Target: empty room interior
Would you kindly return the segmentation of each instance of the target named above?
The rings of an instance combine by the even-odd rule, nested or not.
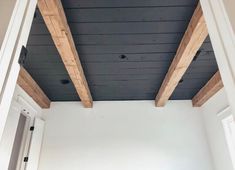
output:
[[[235,170],[235,44],[235,0],[84,0],[0,0],[0,136],[0,170]]]

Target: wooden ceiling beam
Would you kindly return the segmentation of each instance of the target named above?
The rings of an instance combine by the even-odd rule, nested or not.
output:
[[[193,97],[192,102],[194,107],[199,107],[201,106],[207,101],[215,94],[221,89],[223,88],[223,84],[220,73],[218,70],[213,76],[201,90]]]
[[[179,82],[188,68],[197,52],[203,43],[206,38],[208,34],[208,33],[205,21],[201,7],[200,3],[199,3],[193,15],[186,31],[183,37],[179,46],[176,54],[171,64],[163,82],[159,90],[155,100],[155,106],[160,107],[164,106],[169,99]]]
[[[93,103],[92,97],[88,86],[78,54],[74,43],[70,29],[67,22],[63,7],[60,0],[38,0],[38,7],[42,15],[45,22],[54,42],[66,68],[71,79],[80,98],[84,106],[89,108],[92,107]]]
[[[34,80],[28,72],[22,67],[21,67],[18,78],[17,83],[31,98],[42,108],[49,108],[50,106],[51,101],[50,100],[39,86]]]

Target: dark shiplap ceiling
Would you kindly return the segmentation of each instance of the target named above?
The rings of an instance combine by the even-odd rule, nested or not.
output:
[[[94,100],[151,100],[155,99],[156,94],[174,57],[180,42],[198,2],[197,0],[62,0],[65,11],[82,64],[92,95]],[[61,59],[40,14],[37,9],[27,47],[29,53],[25,66],[28,71],[52,101],[67,101],[80,100],[72,83],[65,85],[61,84],[61,80],[69,78]],[[186,99],[191,99],[212,76],[218,70],[211,44],[209,38],[207,38],[200,50],[198,57],[190,66],[183,78],[183,82],[178,85],[171,98],[179,100]],[[121,58],[123,54],[127,58]]]

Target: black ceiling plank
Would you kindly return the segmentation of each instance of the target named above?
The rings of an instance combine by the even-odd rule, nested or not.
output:
[[[99,70],[93,69],[84,69],[86,75],[93,74],[91,75],[102,74],[157,74],[155,73],[159,72],[159,74],[164,74],[167,70],[167,68],[160,69],[158,68],[152,69],[154,68],[138,69],[125,69],[121,70],[117,68],[113,68],[113,69],[108,71],[104,69]],[[66,71],[59,69],[54,69],[50,68],[52,69],[27,69],[29,70],[35,74],[40,75],[45,75],[49,73],[53,75],[56,74],[65,74],[66,72]],[[59,66],[58,68],[60,68]]]
[[[146,53],[165,52],[174,52],[177,50],[178,44],[157,44],[155,45],[112,45],[114,46],[106,45],[93,45],[77,46],[78,53],[81,54],[105,54],[114,53],[118,54],[141,53]],[[27,47],[29,50],[29,54],[58,54],[58,52],[55,46],[48,46],[44,45],[46,46],[27,46]]]
[[[94,69],[98,69],[100,67],[106,67],[105,69],[115,68],[122,69],[140,68],[158,68],[167,67],[170,63],[171,62],[164,61],[162,62],[121,62],[115,62],[107,64],[105,63],[88,63],[84,64],[84,67],[88,68],[93,67]],[[64,64],[62,63],[42,63],[42,65],[41,66],[36,63],[32,63],[30,64],[26,64],[27,69],[28,68],[32,68],[37,69],[37,68],[46,69],[54,68],[54,69],[63,67]]]
[[[187,7],[162,7],[140,8],[108,8],[100,9],[102,8],[84,9],[65,9],[65,12],[68,19],[68,22],[96,22],[94,23],[103,22],[133,22],[138,21],[136,22],[143,21],[141,22],[152,21],[175,21],[184,20],[189,21],[191,17],[192,11],[194,11],[195,7],[194,6],[191,6]],[[38,15],[35,21],[36,22],[43,22],[43,19],[41,15]],[[170,16],[169,14],[170,11]]]
[[[147,34],[164,33],[183,33],[186,28],[187,28],[188,22],[189,21],[174,21],[170,22],[137,22],[115,23],[69,23],[70,28],[73,34],[96,34],[94,35],[101,34],[144,34],[149,33]],[[40,23],[38,24],[36,23],[32,25],[31,31],[31,35],[49,34],[49,33],[44,23]]]
[[[153,100],[152,94],[151,96],[148,94],[141,94],[137,95],[139,94],[127,95],[123,96],[117,95],[112,95],[112,97],[110,96],[103,96],[103,94],[98,94],[100,95],[92,95],[94,96],[93,98],[95,102],[96,100],[103,101],[131,101],[136,100],[134,101],[143,100],[143,98],[146,100]]]
[[[124,74],[117,74],[115,75],[112,74],[108,75],[88,75],[87,78],[88,81],[120,81],[142,80],[153,80],[157,81],[163,77],[165,77],[161,74],[130,74],[132,75]],[[36,74],[37,80],[41,82],[47,82],[52,80],[52,78],[54,82],[58,83],[63,79],[70,79],[68,75],[69,74],[53,74],[55,75],[49,74]],[[212,71],[213,72],[202,73],[204,74],[198,73],[188,73],[184,75],[183,79],[185,80],[190,79],[188,80],[195,79],[206,79],[211,76],[214,72]]]
[[[85,69],[87,75],[92,74],[94,75],[99,74],[152,74],[157,73],[162,74],[166,75],[165,74],[168,69],[168,67],[166,68],[143,68],[139,69],[137,68],[129,69],[125,69],[113,68],[107,72],[107,67],[103,67],[99,66],[100,69],[96,68],[88,67],[90,68],[84,68],[84,71]],[[203,73],[208,71],[208,67],[199,68],[195,67],[197,68],[192,68],[192,70],[195,70],[195,73]],[[209,68],[211,69],[216,69],[217,67],[215,66],[213,67]]]
[[[189,90],[183,90],[179,92],[175,93],[173,93],[169,100],[188,100],[192,98],[194,93],[194,91],[198,91],[196,90],[192,91],[191,89]]]
[[[77,94],[68,94],[58,95],[58,93],[56,91],[54,92],[49,91],[48,93],[49,93],[48,95],[52,96],[51,99],[53,101],[80,101],[80,100]]]
[[[174,91],[176,92],[181,89],[200,89],[200,87],[202,87],[207,81],[207,79],[182,79],[184,80],[183,82],[178,84],[177,87],[178,88]]]
[[[128,58],[123,59],[121,58],[121,54],[96,54],[88,55],[80,54],[80,59],[82,63],[102,63],[121,62],[154,62],[171,61],[175,54],[176,53],[153,53],[149,54],[129,54],[125,56]],[[60,58],[60,56],[56,54],[49,54],[51,55],[43,54],[29,54],[29,56],[27,59],[28,62],[32,62],[51,63],[61,63],[63,62],[57,59]],[[212,55],[208,55],[207,58],[210,59],[210,57],[214,57]],[[205,58],[200,58],[200,60],[207,59]]]
[[[65,8],[108,8],[127,7],[142,7],[161,6],[193,6],[197,5],[197,1],[193,0],[150,0],[120,0],[116,1],[106,0],[98,0],[100,1],[94,0],[62,0],[63,6]]]
[[[217,64],[215,60],[198,60],[196,61],[191,63],[191,67],[199,67],[197,68],[206,67],[210,67],[217,66]]]
[[[33,46],[38,45],[54,45],[54,43],[51,37],[51,35],[47,34],[49,35],[30,35],[28,39],[27,45],[35,45]]]
[[[162,84],[162,81],[159,81],[165,76],[161,77],[157,81],[153,79],[149,80],[138,80],[120,81],[114,81],[116,80],[108,81],[100,81],[102,80],[96,81],[94,81],[90,82],[89,80],[89,85],[92,86],[110,86],[112,87],[119,86],[117,87],[122,86],[124,87],[129,86],[127,87],[139,86],[145,88],[150,88],[154,90]],[[184,79],[184,81],[178,85],[178,87],[183,89],[190,88],[188,89],[194,88],[198,88],[206,84],[206,80],[200,79]],[[50,84],[49,81],[48,84]]]
[[[168,33],[164,34],[140,34],[111,35],[73,35],[73,37],[75,44],[79,46],[82,45],[144,45],[165,44],[171,44],[180,43],[183,34],[181,33]],[[54,43],[50,35],[31,35],[28,40],[28,46],[35,46],[35,45],[39,46],[43,46],[48,45],[53,47]],[[204,46],[209,46],[210,50],[212,47],[209,39],[206,39],[203,45]]]
[[[152,69],[147,68],[145,69],[126,69],[124,70],[114,69],[108,72],[107,71],[99,70],[98,71],[94,70],[88,70],[85,74],[88,76],[98,76],[103,75],[101,76],[109,75],[113,75],[111,76],[117,75],[121,75],[119,74],[126,75],[136,75],[143,74],[141,75],[156,74],[165,74],[167,70],[167,68],[159,69],[158,68]],[[47,75],[49,72],[51,76],[55,75],[66,74],[67,72],[63,70],[53,69],[26,69],[28,70],[36,76],[43,75]],[[189,73],[191,74],[202,74],[213,73],[216,68],[218,67],[214,67],[209,69],[213,69],[213,71],[212,72],[207,69],[209,68],[201,68],[199,69],[195,68],[194,71],[195,69],[194,73]],[[191,71],[192,72],[192,68]]]
[[[31,74],[33,74],[32,76],[36,78],[37,75],[47,75],[45,74],[55,75],[60,74],[58,75],[63,74],[68,74],[66,70],[64,69],[60,69],[63,67],[58,67],[57,69],[53,68],[47,69],[39,69],[27,68],[26,66],[26,70]],[[33,76],[34,75],[36,76]]]
[[[50,55],[55,54],[59,56],[58,50],[57,49],[54,45],[48,46],[49,45],[39,46],[34,46],[28,45],[27,47],[28,51],[28,55],[30,56],[35,54],[46,55]]]
[[[126,55],[127,58],[123,60],[120,54],[90,54],[88,55],[80,54],[80,59],[82,63],[101,63],[120,62],[154,62],[171,61],[175,55],[175,53],[152,53],[150,54],[130,54]],[[29,54],[29,55],[26,61],[30,63],[36,62],[47,63],[61,63],[60,56],[57,54]],[[214,52],[204,52],[202,51],[199,56],[193,63],[194,64],[194,62],[205,61],[210,61],[214,62],[215,60]]]
[[[48,82],[52,84],[54,83],[55,84],[61,84],[61,80],[69,80],[69,83],[72,84],[72,83],[68,74],[62,74],[52,75],[48,74],[50,75],[36,75],[37,79],[37,81],[43,82],[45,82],[43,81]]]
[[[192,74],[193,73],[203,73],[212,72],[217,69],[217,66],[215,65],[209,67],[205,66],[207,67],[197,67],[199,66],[193,67],[193,66],[188,69],[187,72]]]
[[[102,63],[121,62],[154,62],[171,61],[175,55],[175,53],[171,52],[173,53],[156,53],[136,54],[132,54],[124,55],[128,58],[122,60],[121,55],[115,54],[104,54],[86,55],[84,54],[80,55],[82,63]],[[210,51],[204,53],[208,53],[208,55],[204,55],[204,57],[198,58],[197,57],[196,62],[205,61],[203,62],[209,61],[213,61],[211,60],[215,58],[214,54],[211,53],[214,53]]]
[[[149,80],[160,81],[158,80],[163,78],[161,77],[165,77],[161,74],[137,74],[127,75],[118,74],[114,75],[91,75],[87,76],[87,80],[90,81],[115,81],[113,80],[120,81],[118,80],[123,81],[121,80],[125,81],[140,80]],[[199,73],[191,73],[185,74],[183,79],[185,80],[198,79],[206,79],[211,76],[210,75],[214,73],[213,70],[212,72],[208,72],[203,74]]]
[[[165,52],[174,52],[177,50],[178,46],[178,44],[157,44],[155,45],[112,45],[114,46],[108,45],[93,45],[81,46],[77,46],[78,53],[83,54],[103,54],[112,53],[123,54],[128,53],[126,54],[133,53],[146,53]]]
[[[160,87],[162,82],[160,81],[147,80],[141,81],[143,80],[138,80],[134,81],[133,80],[129,81],[116,81],[98,82],[89,82],[89,86],[92,87],[111,88],[134,88],[135,85],[135,88],[140,88],[139,90],[141,90],[145,91],[146,89],[151,90],[155,92],[157,88],[159,88]],[[182,83],[179,84],[177,88],[179,88],[176,90],[185,89],[198,89],[202,86],[205,85],[206,81],[201,79],[192,79],[190,80],[186,80]]]
[[[122,94],[122,96],[126,96],[132,94],[143,94],[149,91],[154,92],[156,91],[153,89],[141,86],[135,86],[131,88],[130,86],[90,86],[90,88],[93,92],[93,94],[102,93],[103,95],[107,94],[106,95]]]
[[[199,50],[204,51],[213,51],[213,48],[211,43],[209,42],[204,42],[200,48]]]
[[[136,22],[116,23],[69,23],[70,27],[73,34],[82,34],[80,33],[87,34],[121,34],[126,33],[124,34],[149,33],[181,33],[183,29],[184,31],[188,25],[188,21],[168,21],[164,22]]]
[[[205,38],[204,42],[209,42],[210,44],[210,39],[209,34],[206,39]]]
[[[78,53],[81,55],[84,54],[84,55],[97,54],[131,54],[146,53],[150,54],[151,53],[161,53],[165,52],[168,53],[172,53],[176,52],[178,45],[179,44],[159,44],[155,45],[121,45],[109,46],[105,45],[95,46],[91,45],[83,46],[77,46]],[[59,55],[57,50],[55,46],[48,46],[44,45],[46,46],[26,46],[29,50],[29,55],[39,54],[43,55],[47,54],[48,55],[56,54]],[[209,53],[212,49],[203,47],[202,47],[202,49],[204,52],[208,50]]]
[[[122,88],[116,88],[118,89],[110,88],[103,88],[99,87],[95,89],[91,89],[96,92],[92,94],[92,95],[97,98],[94,100],[112,100],[117,96],[121,97],[121,99],[129,99],[136,100],[138,99],[133,96],[139,96],[148,95],[146,99],[145,97],[144,99],[149,100],[154,100],[155,98],[156,93],[153,89],[151,92],[147,91],[148,89],[139,88],[132,90],[134,89],[129,89],[125,90],[126,87]],[[177,93],[177,98],[182,100],[183,99],[189,99],[197,89],[183,89]],[[186,96],[184,95],[188,94],[190,95]],[[132,98],[128,98],[131,97],[132,95]],[[142,99],[143,101],[143,98]]]
[[[101,63],[120,62],[154,62],[171,61],[175,54],[176,53],[153,53],[149,54],[129,54],[125,56],[128,58],[122,59],[120,54],[102,54],[86,55],[80,54],[80,58],[82,63]],[[53,63],[60,63],[63,61],[58,61],[58,59],[60,56],[56,54],[49,54],[51,55],[43,54],[33,54],[31,53],[27,59],[27,61],[31,62],[36,61],[34,62]],[[208,58],[212,57],[213,56],[208,56]]]
[[[91,88],[93,92],[93,94],[97,94],[102,93],[103,95],[118,94],[123,96],[131,94],[144,94],[148,93],[149,94],[151,93],[156,95],[156,90],[151,87],[150,88],[144,87],[138,86],[140,87],[129,88],[129,86],[117,86],[113,87],[109,86],[91,86]],[[181,88],[178,92],[188,91],[193,90],[198,90],[198,88],[189,88],[185,89]]]
[[[190,11],[194,11],[194,7],[189,6],[191,7],[166,7],[144,8],[120,8],[92,9],[81,9],[79,10],[75,9],[65,10],[68,20],[68,22],[133,22],[137,21],[137,22],[141,21],[145,22],[150,21],[175,21],[184,20],[189,21],[191,17],[192,12]],[[171,15],[169,15],[169,10],[170,12]]]
[[[32,63],[26,62],[24,66],[29,69],[59,69],[65,66],[64,65],[62,62],[58,63],[40,63],[42,64],[41,66],[36,63]]]
[[[102,68],[107,69],[131,69],[136,69],[155,68],[165,68],[169,66],[170,63],[171,65],[171,61],[164,61],[160,62],[161,61],[157,62],[121,62],[103,63],[83,63],[83,64],[84,69],[91,69],[89,68],[97,69],[101,70]],[[42,63],[42,66],[38,65],[37,63],[33,63],[29,64],[26,63],[25,66],[26,67],[30,69],[32,68],[33,69],[58,69],[64,66],[64,64],[62,63]],[[198,61],[191,64],[191,68],[196,68],[200,69],[204,68],[208,69],[208,67],[212,67],[217,68],[217,65],[215,61],[211,62],[213,61],[207,60],[209,61]]]
[[[139,97],[141,96],[143,98],[143,96],[145,96],[144,98],[151,99],[151,100],[154,99],[154,93],[153,91],[147,92],[149,91],[143,91],[142,93],[138,93],[137,90],[134,90],[130,92],[126,91],[122,91],[118,90],[113,91],[102,89],[104,90],[98,90],[98,92],[95,88],[94,91],[96,90],[96,92],[91,95],[93,95],[95,100],[109,100],[107,99],[112,100],[116,98],[117,100],[117,97],[123,98],[124,100],[128,99],[128,98],[133,100],[134,99],[138,100],[137,99],[137,98],[140,99]],[[142,89],[145,90],[147,89]]]
[[[209,80],[208,77],[212,77],[210,76],[214,74],[214,69],[216,69],[215,67],[213,70],[209,70],[208,72],[208,70],[202,74],[203,73],[198,72],[200,73],[191,72],[193,71],[185,73],[183,77],[183,79],[204,79]]]
[[[200,87],[194,89],[193,88],[191,89],[182,89],[180,90],[178,89],[175,91],[174,92],[170,98],[170,100],[187,100],[192,99],[195,95],[200,89]]]
[[[121,69],[117,67],[118,68],[113,68],[108,66],[102,65],[100,65],[95,68],[91,67],[87,68],[88,67],[84,67],[85,75],[97,75],[101,74],[105,75],[114,74],[162,74],[166,75],[165,74],[168,69],[168,67],[161,68],[157,67],[153,68],[133,68]],[[43,74],[45,74],[44,75],[49,73],[53,75],[54,74],[66,74],[66,70],[61,69],[61,67],[55,67],[53,68],[48,68],[50,69],[45,68],[39,69],[34,69],[30,68],[27,70],[33,71],[31,72],[37,73],[38,71],[38,75]],[[196,73],[203,73],[208,72],[210,69],[214,69],[213,70],[217,68],[217,66],[215,66],[208,68],[209,67],[205,67],[199,68],[197,67],[193,68],[193,66],[190,70],[192,73],[192,71]],[[107,71],[108,68],[112,68],[111,69]]]
[[[141,93],[141,94],[136,92],[124,94],[110,93],[111,94],[99,93],[100,92],[93,94],[93,98],[95,101],[98,100],[106,101],[110,101],[121,100],[119,101],[128,100],[144,100],[142,99],[149,100],[154,100],[155,98],[156,93]],[[190,89],[186,91],[184,90],[183,90],[178,93],[174,94],[175,95],[171,97],[170,100],[186,100],[190,99],[194,92],[198,90],[195,90]]]
[[[130,94],[143,94],[150,93],[154,94],[155,92],[155,88],[152,87],[140,86],[132,88],[131,89],[128,85],[124,86],[125,85],[113,86],[114,85],[108,86],[90,86],[93,92],[92,94],[97,94],[102,93],[106,95],[115,94],[119,94],[124,96]],[[47,89],[51,93],[57,92],[59,96],[60,95],[72,95],[77,93],[72,91],[68,88],[66,90],[66,88],[54,85],[50,85],[52,86],[48,86]],[[199,88],[180,88],[179,91],[197,90]],[[60,90],[63,89],[65,90]]]
[[[181,41],[182,33],[174,33],[170,34],[138,34],[132,35],[134,34],[126,35],[73,35],[73,38],[76,45],[135,45],[160,44],[177,43],[177,44]],[[28,45],[54,45],[54,43],[50,35],[33,35],[29,37],[28,41]]]

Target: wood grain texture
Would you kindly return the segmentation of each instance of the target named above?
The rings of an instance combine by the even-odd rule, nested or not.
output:
[[[223,84],[220,73],[218,70],[214,75],[200,91],[193,97],[192,102],[194,107],[199,107],[201,106],[209,99],[221,89],[223,88]]]
[[[34,80],[28,72],[22,67],[21,67],[18,78],[17,83],[31,98],[42,108],[49,108],[50,106],[51,101],[50,100],[45,94],[41,88],[39,86]]]
[[[136,100],[155,100],[157,90],[159,90],[163,80],[176,53],[180,43],[195,10],[198,0],[148,0],[144,1],[136,0],[125,0],[117,1],[103,0],[99,1],[95,0],[61,0],[66,16],[79,56],[92,96],[93,100],[97,101]],[[33,77],[52,101],[79,101],[80,99],[72,82],[66,85],[61,84],[61,80],[70,78],[61,58],[41,15],[39,9],[37,9],[27,46],[28,55],[25,68]],[[191,100],[194,96],[208,81],[218,69],[210,42],[209,35],[200,48],[200,53],[195,62],[194,60],[183,76],[184,82],[177,86],[169,100]],[[126,55],[125,59],[121,59],[121,55]]]
[[[93,101],[90,92],[80,61],[74,42],[72,36],[70,29],[68,25],[66,17],[60,0],[39,0],[38,2],[38,6],[41,13],[48,29],[56,46],[71,79],[80,98],[84,106],[89,108],[93,106]]]
[[[202,45],[208,34],[208,33],[205,21],[201,7],[199,3],[191,19],[187,29],[182,39],[175,56],[167,73],[158,93],[155,100],[155,106],[160,107],[164,106],[172,94],[179,82],[182,77],[188,68],[194,57],[196,53]]]

